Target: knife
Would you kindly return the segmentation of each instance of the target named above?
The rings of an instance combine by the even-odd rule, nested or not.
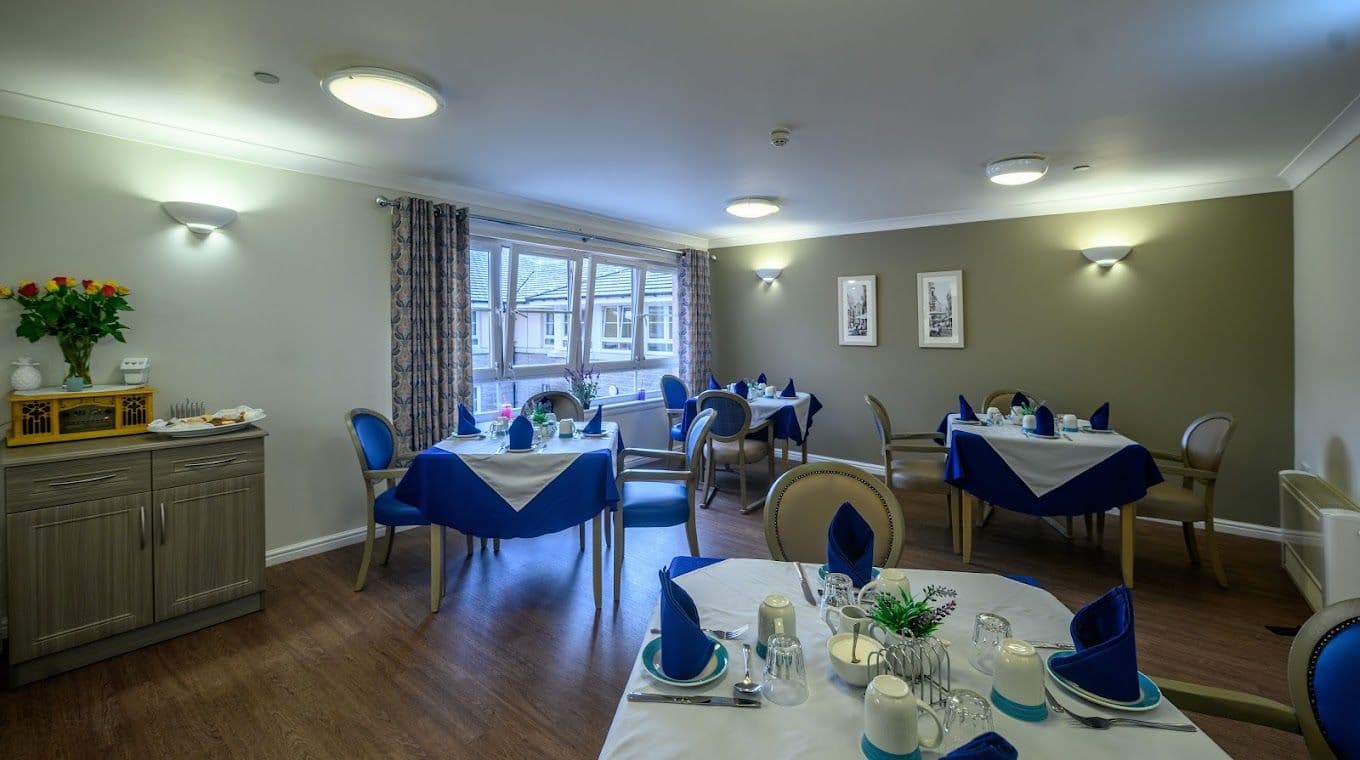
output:
[[[1065,643],[1056,642],[1034,641],[1026,641],[1032,646],[1037,649],[1069,650],[1075,650],[1074,645]]]
[[[664,703],[701,706],[716,706],[746,708],[761,708],[761,700],[716,696],[686,696],[639,692],[629,692],[626,699],[631,702]]]
[[[810,587],[800,563],[794,562],[795,568],[799,576],[803,594],[807,602],[814,606],[818,606],[817,600]]]

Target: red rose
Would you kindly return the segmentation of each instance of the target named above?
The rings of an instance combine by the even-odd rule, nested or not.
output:
[[[58,276],[53,278],[54,282],[56,282],[58,286],[64,286],[68,285],[68,279],[64,276]]]
[[[39,292],[38,286],[32,282],[26,282],[18,290],[19,295],[31,298],[37,296]]]
[[[88,290],[93,280],[85,279],[81,281],[81,287]]]
[[[112,297],[116,295],[117,291],[115,286],[109,284],[105,284],[102,288],[100,292],[104,297]]]

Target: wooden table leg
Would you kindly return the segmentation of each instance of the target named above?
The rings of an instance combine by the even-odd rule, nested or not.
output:
[[[602,608],[602,558],[601,539],[602,531],[600,514],[597,514],[592,520],[593,552],[592,560],[594,601],[597,610]]]
[[[1121,507],[1121,567],[1124,585],[1131,589],[1134,585],[1134,563],[1136,520],[1136,507],[1132,504]]]
[[[808,463],[808,436],[805,432],[801,446],[801,463],[805,465]]]
[[[962,559],[965,564],[971,564],[973,524],[973,513],[976,500],[973,495],[965,491],[962,500],[962,513],[960,522],[962,550]]]
[[[443,551],[444,547],[443,534],[443,526],[432,524],[429,529],[430,557],[430,613],[438,613],[443,593]]]

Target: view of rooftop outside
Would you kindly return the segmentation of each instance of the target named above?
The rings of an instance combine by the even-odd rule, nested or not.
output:
[[[660,376],[678,371],[675,347],[675,273],[650,265],[645,268],[612,261],[516,250],[510,242],[478,238],[471,252],[471,291],[473,311],[473,365],[477,375],[474,391],[475,412],[493,411],[506,403],[516,408],[532,394],[549,389],[570,390],[560,372],[549,368],[567,364],[573,341],[584,341],[586,331],[573,312],[589,309],[589,346],[580,353],[589,357],[587,364],[600,365],[598,400],[605,403],[636,399],[641,390],[649,398],[659,398]],[[497,337],[512,329],[512,363],[496,361],[504,349]],[[578,266],[582,267],[579,300],[574,310],[571,296]],[[637,288],[641,287],[641,319],[637,315]],[[516,309],[506,317],[512,298]],[[511,283],[511,258],[516,276]]]

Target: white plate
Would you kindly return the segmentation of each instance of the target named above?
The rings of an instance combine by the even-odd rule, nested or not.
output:
[[[245,412],[245,420],[216,426],[206,422],[182,423],[160,419],[153,420],[147,427],[147,431],[176,438],[200,437],[218,435],[241,430],[267,417],[263,410],[246,407],[239,407],[235,409],[218,410],[214,415],[225,416]]]
[[[479,432],[480,433],[464,434],[454,434],[450,436],[450,438],[464,440],[485,438],[484,434]]]
[[[603,438],[608,436],[608,433],[604,432],[598,433],[590,433],[582,432],[581,435],[585,438]]]
[[[536,450],[532,447],[528,448],[519,449],[511,448],[507,448],[504,453],[530,453]]]
[[[1154,709],[1162,702],[1162,694],[1156,683],[1139,671],[1138,676],[1141,693],[1140,699],[1134,702],[1121,702],[1102,697],[1086,690],[1056,673],[1051,666],[1052,660],[1056,657],[1060,659],[1065,656],[1070,656],[1072,652],[1057,652],[1045,662],[1045,667],[1050,677],[1065,689],[1073,694],[1094,704],[1114,710],[1133,712],[1142,712]]]
[[[981,420],[967,420],[955,419],[953,424],[964,425],[969,425],[974,426],[983,425],[987,424]]]

